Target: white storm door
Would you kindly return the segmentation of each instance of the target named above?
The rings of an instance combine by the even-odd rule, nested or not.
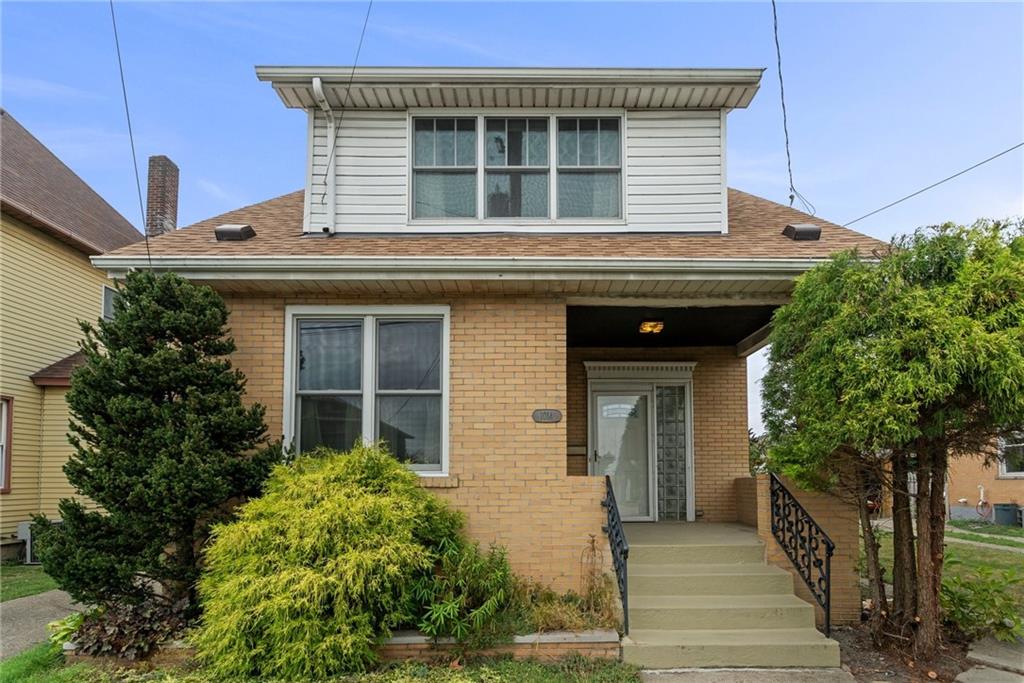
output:
[[[620,514],[624,521],[653,521],[655,517],[653,447],[654,396],[651,390],[608,389],[592,391],[591,398],[590,471],[592,475],[607,475],[611,477],[614,493]]]

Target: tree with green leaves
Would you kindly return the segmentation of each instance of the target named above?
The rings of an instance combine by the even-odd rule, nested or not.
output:
[[[1024,245],[1020,225],[981,221],[970,227],[949,224],[920,230],[896,241],[883,253],[865,257],[856,253],[842,253],[799,278],[791,302],[777,311],[773,321],[769,367],[764,382],[764,418],[771,444],[770,465],[805,486],[842,492],[860,505],[879,634],[894,631],[911,640],[919,657],[934,655],[943,636],[939,600],[942,573],[945,514],[944,487],[950,457],[985,455],[992,458],[997,440],[1024,424]],[[894,593],[891,610],[887,602],[864,493],[867,482],[884,478],[894,494]],[[911,512],[907,482],[909,473],[917,475],[916,508]],[[916,517],[916,537],[910,517]]]
[[[234,502],[258,492],[273,463],[280,459],[280,447],[267,445],[263,406],[243,404],[245,378],[227,359],[236,347],[227,333],[228,310],[219,295],[209,287],[195,285],[176,275],[133,271],[118,288],[113,319],[83,324],[85,363],[73,372],[67,400],[72,416],[69,439],[75,451],[63,469],[81,499],[63,499],[59,505],[60,526],[37,519],[37,546],[45,570],[78,601],[94,604],[136,603],[150,598],[170,603],[193,601],[201,554],[211,524],[225,517]]]

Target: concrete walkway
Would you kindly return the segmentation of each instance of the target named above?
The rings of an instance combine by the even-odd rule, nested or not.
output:
[[[0,659],[4,659],[19,653],[47,639],[46,624],[62,618],[79,609],[67,594],[58,590],[52,590],[40,594],[14,599],[0,603]]]
[[[854,677],[847,671],[837,668],[801,669],[784,668],[764,669],[751,669],[689,669],[667,670],[646,670],[641,672],[641,680],[645,683],[855,683]]]
[[[978,536],[988,536],[994,538],[1009,538],[1005,536],[999,536],[978,531],[961,529],[948,525],[945,527],[946,533],[944,540],[948,543],[959,544],[1000,551],[1005,551],[1020,554],[1024,554],[1024,548],[974,541],[951,537],[949,532],[960,533],[968,533]],[[893,524],[891,518],[882,518],[874,521],[876,528],[889,532],[893,532]]]

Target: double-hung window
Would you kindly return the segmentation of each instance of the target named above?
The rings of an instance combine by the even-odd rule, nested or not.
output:
[[[1004,440],[1001,444],[999,462],[999,476],[1009,478],[1024,478],[1024,432],[1018,432]]]
[[[622,151],[622,118],[608,116],[568,117],[553,114],[512,117],[481,115],[470,117],[413,117],[412,125],[411,219],[454,219],[499,220],[518,219],[560,221],[622,219],[623,212]]]
[[[102,318],[107,321],[113,320],[114,316],[114,305],[115,299],[119,296],[117,290],[112,287],[104,285],[103,288],[102,314]]]
[[[558,218],[615,218],[621,216],[621,186],[620,121],[616,118],[559,118],[558,123]]]
[[[291,405],[293,429],[292,442],[301,453],[322,445],[344,451],[360,440],[383,440],[397,458],[417,471],[444,471],[446,444],[446,310],[430,307],[381,308],[366,312],[336,307],[295,307],[289,314],[289,328],[295,351],[292,358],[294,399]]]
[[[11,446],[13,411],[13,398],[2,396],[0,400],[0,493],[8,493],[10,489],[10,475],[11,455],[10,450]]]
[[[549,215],[548,203],[549,185],[548,118],[487,118],[486,123],[486,176],[486,218],[520,217],[545,218]]]
[[[469,218],[477,216],[477,136],[475,118],[418,118],[414,120],[413,169],[413,218]]]

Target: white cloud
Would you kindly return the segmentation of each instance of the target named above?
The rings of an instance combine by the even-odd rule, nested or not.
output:
[[[210,179],[202,178],[198,178],[196,183],[200,190],[210,197],[233,207],[241,206],[247,203],[245,199],[239,194]]]
[[[4,95],[30,99],[102,99],[102,94],[87,91],[57,82],[29,77],[5,75],[2,84]]]

